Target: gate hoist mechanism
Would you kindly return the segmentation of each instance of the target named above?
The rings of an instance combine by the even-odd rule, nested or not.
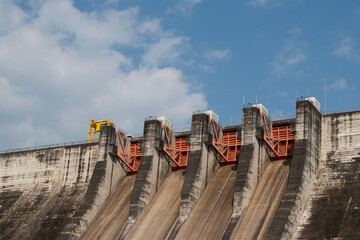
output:
[[[91,120],[89,123],[89,131],[88,142],[94,142],[98,140],[100,136],[100,130],[102,125],[105,125],[114,127],[114,123],[109,121],[103,120],[105,121],[97,121]]]

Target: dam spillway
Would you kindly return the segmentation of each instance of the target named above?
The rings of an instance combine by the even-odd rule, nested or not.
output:
[[[118,133],[110,126],[102,127],[99,142],[25,151],[5,152],[0,154],[0,239],[180,239],[306,239],[325,238],[360,239],[359,219],[360,133],[360,112],[347,112],[322,115],[314,102],[310,99],[298,101],[296,105],[296,118],[270,122],[267,118],[263,108],[256,106],[243,108],[243,122],[241,126],[221,127],[216,116],[208,112],[197,112],[193,115],[191,131],[180,133],[173,132],[172,126],[165,124],[164,119],[149,119],[145,121],[143,137],[135,139]],[[129,175],[129,167],[117,156],[130,156],[135,141],[141,153],[137,174]],[[222,135],[230,131],[241,143],[225,141]],[[185,150],[178,150],[180,136]],[[279,133],[279,129],[286,127],[286,131]],[[280,134],[287,136],[280,140]],[[181,156],[181,164],[176,165]],[[231,161],[236,155],[236,163]]]

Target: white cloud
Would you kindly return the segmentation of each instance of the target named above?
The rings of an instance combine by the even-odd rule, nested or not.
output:
[[[333,83],[329,85],[328,89],[332,89],[338,91],[345,90],[349,88],[347,81],[345,78],[339,78],[338,80]]]
[[[173,63],[182,54],[184,50],[184,47],[188,41],[188,38],[182,37],[171,37],[173,38],[168,38],[160,39],[157,43],[150,45],[148,51],[144,54],[142,59],[144,64],[146,65],[159,66],[165,64]]]
[[[11,2],[7,4],[0,3],[0,18],[15,9],[15,17],[9,22],[0,22],[0,29],[4,29],[0,35],[0,97],[5,100],[0,103],[1,118],[0,124],[7,127],[2,133],[12,137],[0,139],[0,147],[15,147],[24,144],[45,144],[51,142],[87,139],[88,120],[99,119],[103,116],[113,119],[116,125],[132,133],[141,132],[145,115],[163,114],[168,104],[175,107],[166,111],[167,116],[174,121],[176,127],[183,127],[185,122],[191,119],[192,110],[206,108],[207,104],[205,97],[187,78],[182,71],[171,65],[185,51],[188,38],[171,34],[163,30],[158,19],[141,20],[138,7],[121,11],[107,10],[89,13],[81,12],[75,8],[70,0],[56,1],[50,0],[38,5],[31,16]],[[144,61],[144,65],[133,61],[132,48]],[[165,62],[167,63],[166,69],[159,66]]]
[[[172,8],[168,8],[167,11],[169,13],[177,11],[179,11],[183,13],[183,15],[187,16],[187,15],[191,14],[193,9],[195,5],[199,4],[203,1],[201,0],[179,0],[177,4],[173,7]]]
[[[227,50],[212,50],[208,51],[204,54],[204,58],[211,61],[212,60],[225,60],[225,61],[229,59],[230,55],[230,50],[226,49]]]
[[[0,1],[0,36],[2,33],[6,33],[9,29],[13,29],[25,22],[28,17],[20,8],[15,5],[10,1]]]
[[[303,72],[301,69],[298,69],[298,65],[303,62],[306,58],[305,49],[308,45],[307,43],[299,41],[291,40],[286,42],[284,46],[280,49],[272,63],[273,71],[276,76],[281,77],[287,76],[289,75],[293,75],[297,76]]]
[[[12,115],[18,113],[20,113],[27,108],[31,107],[35,103],[35,99],[26,98],[23,94],[21,90],[17,89],[9,83],[8,79],[1,77],[0,78],[0,96],[2,100],[0,102],[0,111],[4,114]]]
[[[268,1],[269,0],[249,0],[249,2],[248,2],[251,6],[258,7],[262,7],[266,6],[266,5]]]
[[[149,19],[145,21],[139,26],[140,33],[144,34],[145,33],[158,34],[162,32],[160,24],[160,20],[158,19]]]
[[[354,59],[359,60],[360,57],[355,48],[355,44],[352,38],[348,37],[344,38],[343,38],[337,46],[334,52],[334,54],[338,56],[345,57],[348,59]]]

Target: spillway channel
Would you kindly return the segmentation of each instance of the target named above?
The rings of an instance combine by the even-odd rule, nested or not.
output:
[[[107,200],[102,208],[101,208],[80,239],[116,239],[119,234],[126,223],[128,219],[129,215],[130,199],[134,184],[136,175],[131,175],[123,178],[118,184],[115,190]]]
[[[232,199],[233,199],[236,171],[232,170],[232,166],[225,166],[220,168],[215,172],[201,198],[193,210],[184,224],[180,229],[175,239],[220,239],[223,232],[226,227],[226,224],[231,215],[232,209]]]
[[[264,174],[261,178],[253,197],[245,211],[241,217],[232,234],[230,239],[265,239],[268,230],[280,203],[286,187],[289,173],[289,166],[284,165],[282,161],[274,161],[269,163],[265,170]]]
[[[156,194],[134,225],[129,232],[125,238],[126,239],[162,239],[170,227],[177,218],[178,216],[180,201],[180,196],[183,183],[184,179],[183,171],[177,171],[169,174],[169,175],[164,181]]]

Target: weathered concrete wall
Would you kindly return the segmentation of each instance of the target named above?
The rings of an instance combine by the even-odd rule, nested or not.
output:
[[[220,140],[222,136],[221,127],[214,121],[216,134],[213,126],[210,122],[210,117],[206,114],[194,114],[192,118],[192,132],[190,138],[190,150],[187,168],[186,170],[184,182],[181,195],[180,214],[180,218],[186,218],[200,198],[206,187],[208,182],[215,170],[219,167],[219,163],[216,157],[216,153],[211,144],[215,137],[215,133]]]
[[[0,155],[0,177],[1,181],[0,210],[0,239],[45,239],[56,238],[60,239],[79,238],[100,207],[113,190],[114,186],[126,172],[109,153],[111,151],[116,152],[116,140],[114,127],[106,127],[101,129],[100,142],[88,144],[7,154]]]
[[[99,147],[98,144],[85,144],[81,145],[24,152],[18,152],[0,155],[0,239],[35,239],[54,238],[60,234],[64,226],[69,222],[79,206],[84,196],[89,182],[92,177],[97,160]]]
[[[137,219],[151,200],[160,187],[162,183],[171,171],[169,160],[162,150],[167,141],[165,132],[160,121],[156,120],[146,120],[144,126],[144,135],[141,147],[142,155],[131,198],[130,205],[129,220],[120,236],[125,237]],[[171,147],[174,147],[175,139],[172,129],[166,128]]]
[[[78,239],[86,229],[108,197],[111,195],[120,179],[126,175],[124,167],[120,164],[118,159],[114,155],[119,147],[120,143],[113,127],[107,126],[102,126],[100,134],[99,149],[98,158],[90,182],[83,200],[79,208],[74,215],[69,223],[66,225],[58,239]],[[128,146],[128,140],[125,139]]]
[[[360,232],[359,228],[360,224],[360,112],[346,112],[348,113],[331,114],[323,117],[322,146],[320,167],[309,200],[294,237],[300,239],[360,239]]]
[[[182,187],[181,196],[179,216],[178,220],[173,225],[169,231],[169,238],[174,239],[180,228],[185,221],[196,204],[199,200],[208,184],[214,172],[220,165],[215,151],[211,145],[213,139],[215,139],[215,134],[216,134],[220,140],[222,137],[222,129],[215,121],[214,124],[216,133],[214,131],[213,125],[210,121],[210,117],[204,113],[202,114],[194,114],[192,117],[192,130],[189,138],[190,150],[188,162],[185,174],[184,183]]]
[[[290,170],[287,188],[267,235],[267,239],[291,239],[295,231],[300,219],[311,190],[319,166],[321,139],[321,113],[308,101],[298,101],[296,104],[296,138],[294,148],[293,157],[290,164]]]
[[[250,202],[260,179],[267,165],[270,161],[270,156],[264,144],[263,138],[266,130],[264,122],[260,114],[260,110],[257,107],[243,108],[243,120],[241,134],[241,138],[242,144],[238,162],[234,193],[232,216],[224,233],[223,238],[225,239],[229,239],[235,227],[244,211]],[[272,130],[269,120],[267,123],[268,130],[271,134]]]
[[[244,108],[243,111],[242,138],[241,136],[242,144],[239,159],[235,187],[233,207],[233,217],[237,217],[241,215],[251,199],[257,185],[266,167],[270,160],[269,154],[267,152],[263,140],[265,129],[265,125],[258,108],[253,107],[249,108]],[[271,126],[268,125],[268,130],[271,134]]]

